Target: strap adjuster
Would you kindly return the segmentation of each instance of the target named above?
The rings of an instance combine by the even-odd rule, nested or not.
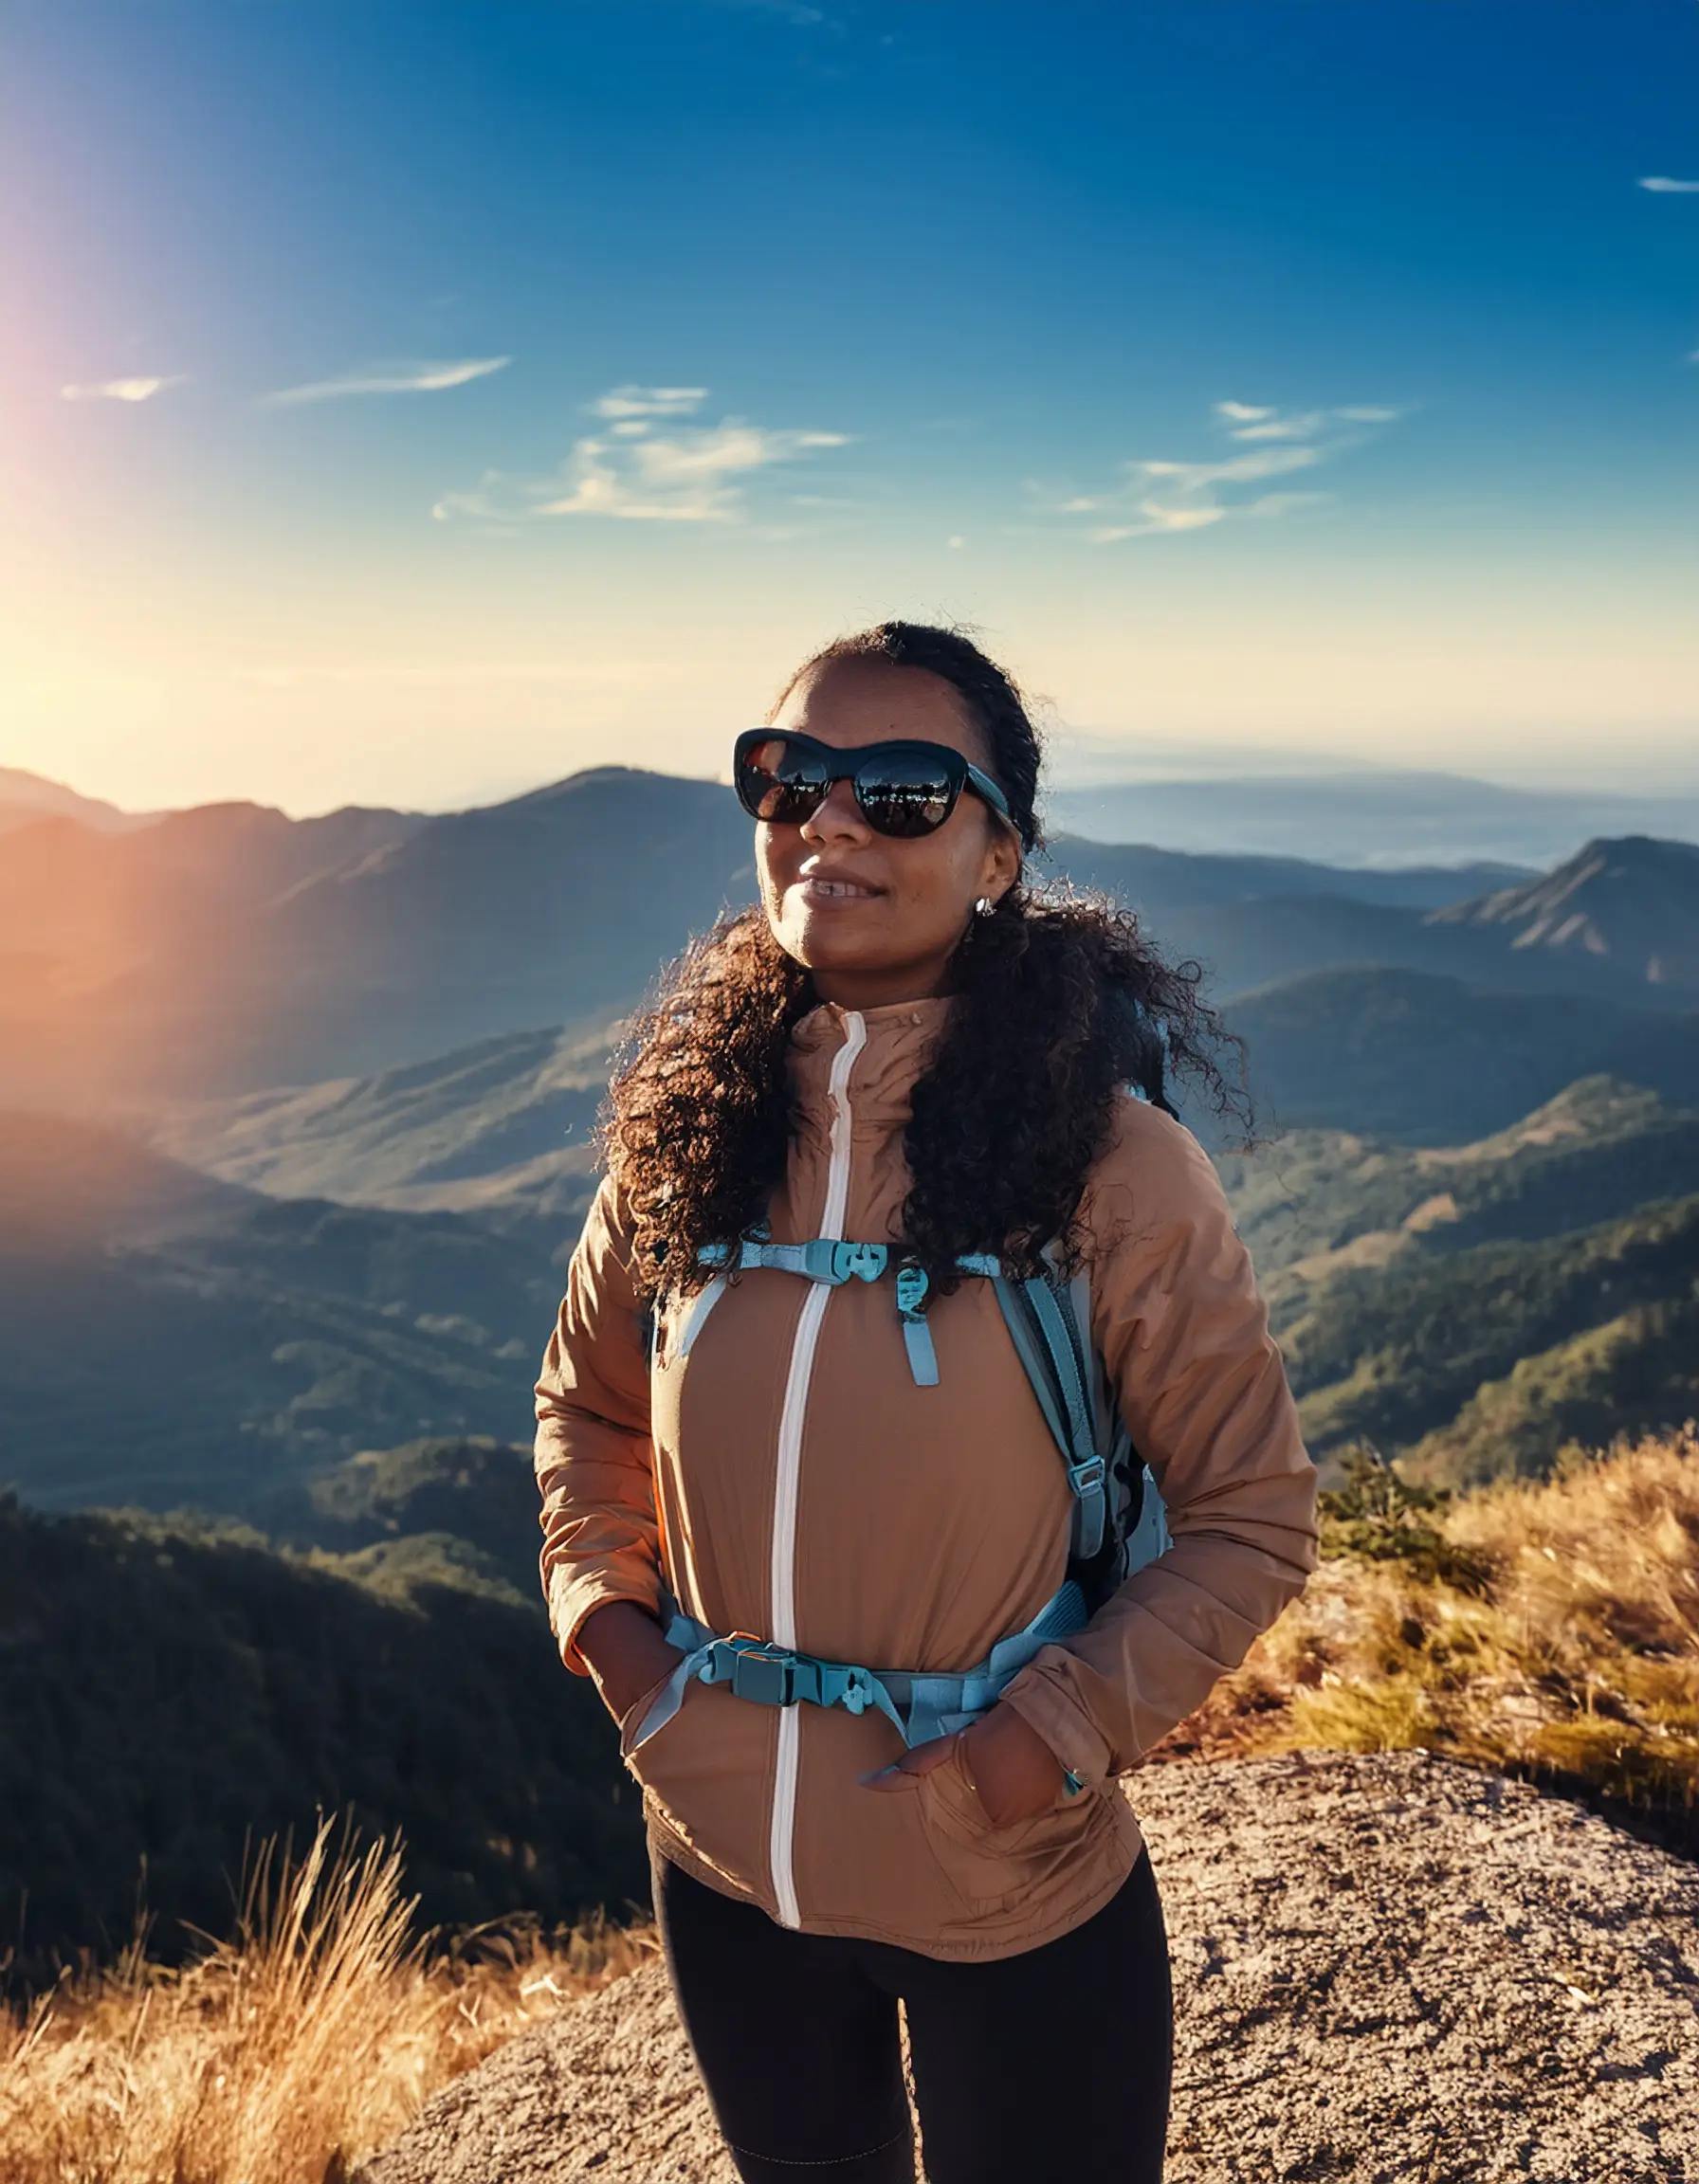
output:
[[[782,1707],[795,1702],[795,1658],[764,1646],[741,1645],[731,1639],[723,1643],[731,1658],[730,1683],[734,1695],[751,1702]]]
[[[1087,1460],[1069,1466],[1067,1475],[1070,1488],[1076,1497],[1083,1500],[1091,1495],[1102,1491],[1106,1476],[1106,1467],[1104,1458],[1097,1453]]]

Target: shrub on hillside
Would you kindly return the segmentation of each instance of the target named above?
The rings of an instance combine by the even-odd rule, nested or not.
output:
[[[1468,1762],[1589,1790],[1637,1809],[1677,1844],[1699,1848],[1699,1433],[1686,1431],[1594,1455],[1569,1449],[1550,1483],[1508,1483],[1455,1499],[1415,1485],[1366,1457],[1324,1508],[1324,1560],[1306,1592],[1162,1750],[1165,1757],[1313,1747],[1362,1750],[1423,1747]]]

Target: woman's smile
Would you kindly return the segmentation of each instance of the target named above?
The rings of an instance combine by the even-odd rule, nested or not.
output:
[[[794,884],[794,890],[809,908],[839,908],[874,900],[886,892],[884,888],[844,874],[804,868]]]

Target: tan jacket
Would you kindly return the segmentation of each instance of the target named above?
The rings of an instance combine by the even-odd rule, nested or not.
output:
[[[1085,1920],[1115,1892],[1139,1854],[1138,1826],[1112,1778],[1134,1768],[1300,1590],[1315,1557],[1315,1482],[1264,1309],[1213,1168],[1192,1137],[1155,1108],[1126,1099],[1087,1193],[1093,1341],[1165,1502],[1173,1546],[1125,1582],[1080,1635],[1043,1649],[1004,1695],[1089,1791],[1010,1828],[992,1827],[958,1755],[899,1794],[870,1793],[857,1779],[901,1756],[899,1734],[879,1713],[758,1705],[700,1682],[633,1759],[657,1848],[701,1880],[808,1931],[876,1938],[945,1958],[1000,1957],[1044,1942]],[[538,1392],[544,1587],[567,1665],[584,1619],[614,1599],[658,1607],[665,1588],[703,1624],[875,1669],[960,1673],[1033,1618],[1065,1576],[1070,1502],[1062,1464],[987,1282],[972,1278],[929,1307],[940,1385],[915,1385],[889,1280],[828,1288],[774,1269],[743,1273],[690,1333],[691,1301],[662,1309],[652,1367],[618,1198],[606,1184],[587,1221]],[[949,1002],[930,1001],[856,1013],[821,1006],[798,1026],[792,1053],[796,1116],[788,1173],[769,1210],[773,1240],[894,1240],[908,1181],[902,1142],[910,1092]],[[647,1694],[621,1722],[625,1748],[649,1707]]]

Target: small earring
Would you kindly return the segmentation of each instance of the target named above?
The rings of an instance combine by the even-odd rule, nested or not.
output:
[[[988,916],[994,907],[991,899],[982,896],[976,901],[974,907],[976,915],[982,917]]]

